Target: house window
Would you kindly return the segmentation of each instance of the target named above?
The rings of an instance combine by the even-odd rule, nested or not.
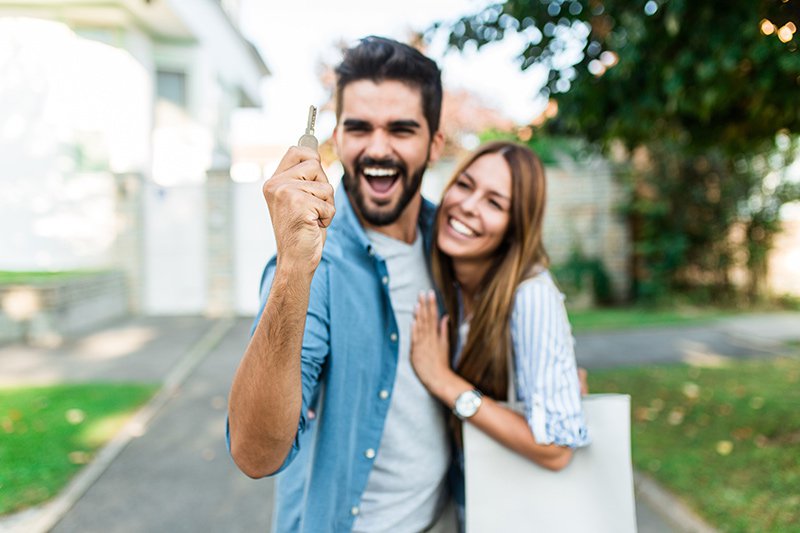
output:
[[[186,73],[175,71],[157,70],[157,94],[158,98],[171,102],[183,108],[187,108],[187,84]]]

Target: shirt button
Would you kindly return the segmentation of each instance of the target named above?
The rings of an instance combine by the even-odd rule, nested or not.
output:
[[[359,508],[354,506],[354,507],[351,508],[351,515],[356,516],[359,514]]]
[[[383,400],[384,400],[388,399],[389,395],[389,394],[388,390],[381,390],[379,393],[379,398]]]
[[[382,282],[384,285],[388,285],[389,281],[389,280],[388,276],[383,276],[382,281]]]
[[[398,337],[396,333],[392,333],[390,336],[391,341],[393,342],[397,342]]]
[[[370,246],[368,249],[368,252],[369,256],[374,256],[375,254],[375,253],[374,249]]]
[[[364,454],[367,459],[371,459],[375,458],[376,454],[375,450],[371,448],[370,448],[366,450]]]

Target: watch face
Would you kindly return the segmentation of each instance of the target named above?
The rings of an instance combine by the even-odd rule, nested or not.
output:
[[[454,412],[461,418],[468,418],[474,415],[477,411],[481,404],[481,398],[479,394],[472,390],[463,393],[456,399]]]

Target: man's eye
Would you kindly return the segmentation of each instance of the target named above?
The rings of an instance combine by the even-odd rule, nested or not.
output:
[[[414,130],[410,128],[399,127],[401,128],[392,128],[391,132],[396,135],[412,135],[414,132]]]
[[[364,126],[346,126],[345,129],[346,132],[364,132],[368,130],[368,128]]]

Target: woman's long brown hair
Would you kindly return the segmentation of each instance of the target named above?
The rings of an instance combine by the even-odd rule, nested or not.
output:
[[[510,331],[510,319],[516,289],[523,280],[534,274],[537,268],[546,267],[548,260],[542,241],[542,226],[546,195],[546,188],[543,165],[537,156],[527,147],[512,142],[496,141],[481,146],[460,165],[445,188],[445,193],[472,163],[484,155],[498,153],[506,160],[511,174],[511,202],[509,224],[504,239],[494,254],[491,266],[480,283],[470,324],[468,338],[462,348],[456,372],[488,396],[499,401],[507,400],[508,384],[508,358],[512,350]],[[457,288],[452,260],[435,245],[432,254],[432,270],[435,281],[442,292],[449,319],[451,353],[457,345],[459,314]],[[452,421],[457,443],[461,444],[460,423],[454,416]],[[438,235],[444,216],[440,209],[435,222],[434,235]]]

